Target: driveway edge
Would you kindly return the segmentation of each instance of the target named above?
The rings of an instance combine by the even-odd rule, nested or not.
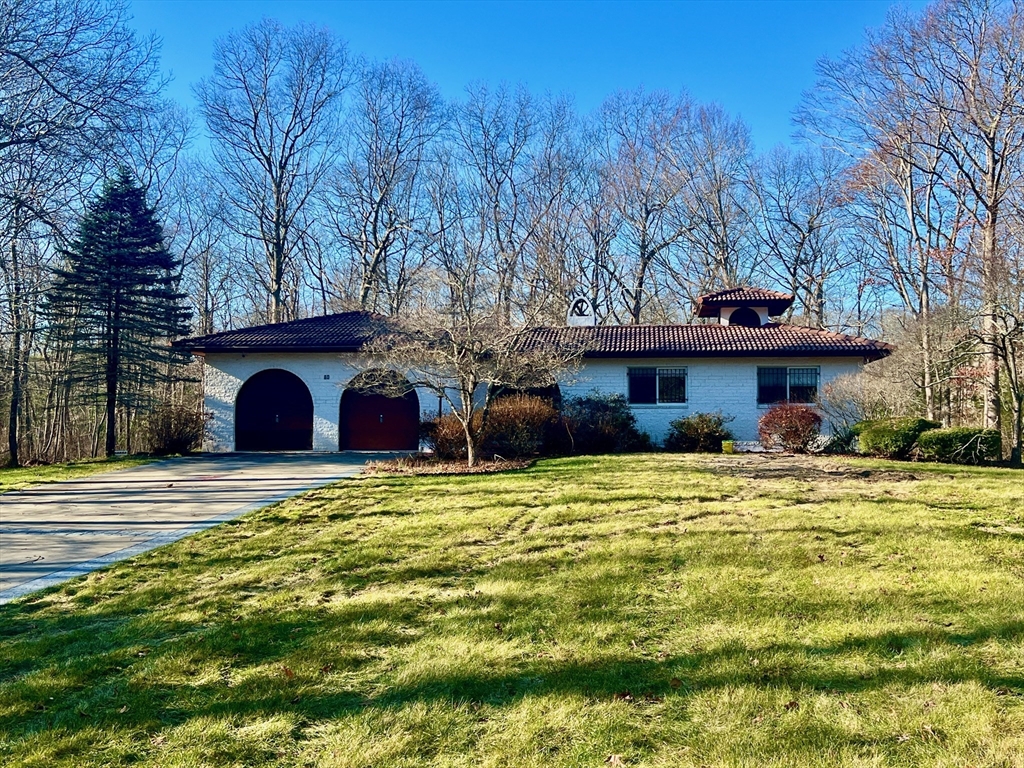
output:
[[[321,479],[304,488],[283,493],[263,499],[179,529],[158,534],[151,538],[107,554],[31,580],[0,591],[0,606],[39,591],[52,587],[69,580],[175,542],[193,534],[203,531],[246,514],[353,476],[349,473]]]

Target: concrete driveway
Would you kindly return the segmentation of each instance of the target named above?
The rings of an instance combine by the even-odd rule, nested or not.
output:
[[[0,604],[170,542],[293,495],[358,473],[367,461],[391,455],[290,453],[211,455],[170,460],[70,481],[47,484],[0,495]]]

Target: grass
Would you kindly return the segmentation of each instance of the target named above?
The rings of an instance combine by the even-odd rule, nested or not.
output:
[[[151,462],[152,458],[134,456],[109,459],[86,460],[78,462],[13,468],[9,467],[0,467],[0,494],[13,490],[20,490],[34,485],[78,478],[109,471],[137,466]]]
[[[448,477],[363,477],[310,493],[0,610],[0,764],[9,766],[736,766],[1021,766],[1024,760],[1024,487],[1011,470],[806,460],[808,468],[744,458],[653,455],[552,460],[505,475]]]

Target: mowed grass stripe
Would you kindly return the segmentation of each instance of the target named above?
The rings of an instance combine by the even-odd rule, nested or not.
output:
[[[454,477],[362,477],[304,495],[0,610],[0,763],[5,765],[300,766],[599,766],[614,758],[628,766],[781,765],[1014,766],[1024,764],[1024,489],[1014,471],[858,461],[659,455],[554,459],[509,474]]]

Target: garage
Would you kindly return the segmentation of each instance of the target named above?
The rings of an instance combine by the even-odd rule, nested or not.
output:
[[[239,451],[278,451],[311,450],[313,446],[313,400],[305,383],[295,374],[279,369],[269,369],[255,374],[244,383],[236,399],[235,416],[235,449]]]
[[[413,451],[419,448],[419,401],[416,393],[407,380],[394,373],[385,384],[376,388],[369,387],[366,382],[371,378],[379,380],[380,374],[376,372],[368,372],[355,378],[344,391],[341,400],[339,421],[341,450],[364,450]]]

